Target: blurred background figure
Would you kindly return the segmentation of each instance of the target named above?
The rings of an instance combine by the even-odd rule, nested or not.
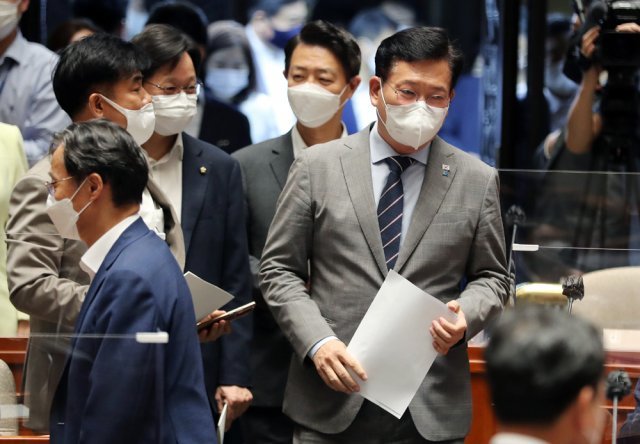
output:
[[[233,21],[219,21],[209,25],[208,30],[209,39],[205,67],[206,76],[205,83],[207,90],[217,99],[238,108],[249,119],[252,143],[257,143],[276,137],[280,134],[274,117],[275,113],[267,95],[256,90],[256,69],[244,27],[240,23]]]
[[[606,421],[605,398],[604,363],[605,355],[600,331],[579,317],[572,316],[565,311],[540,305],[525,305],[505,313],[496,326],[485,352],[488,382],[495,412],[498,420],[498,434],[492,438],[490,444],[547,444],[592,444],[601,442]]]
[[[563,74],[565,56],[569,48],[572,27],[570,17],[564,14],[554,13],[548,15],[547,22],[546,56],[545,65],[545,87],[544,92],[549,108],[550,131],[560,130],[565,124],[573,100],[578,89],[578,85]]]
[[[113,34],[119,37],[124,37],[126,13],[127,13],[128,0],[75,0],[72,5],[72,13],[74,18],[85,18],[90,20],[101,29],[108,33]]]
[[[52,71],[58,59],[55,54],[40,44],[26,40],[19,28],[21,19],[28,9],[30,4],[29,0],[0,0],[0,122],[15,125],[20,129],[24,143],[24,151],[30,166],[47,154],[52,135],[66,127],[70,122],[69,118],[59,106],[54,94],[51,81]]]
[[[62,23],[52,31],[48,38],[47,46],[51,51],[58,52],[63,49],[69,44],[95,33],[103,31],[90,20],[85,18],[75,18]]]
[[[28,317],[18,317],[19,313],[10,302],[7,281],[6,256],[7,258],[5,227],[8,217],[10,195],[15,184],[27,170],[27,161],[23,149],[23,141],[18,127],[0,123],[0,337],[7,337],[16,336],[18,332],[18,323],[20,318],[21,327],[26,327],[28,323]]]
[[[275,111],[275,116],[279,134],[284,134],[294,125],[295,119],[287,100],[287,81],[283,75],[284,67],[284,48],[289,39],[297,35],[307,19],[308,7],[305,0],[256,0],[255,4],[249,11],[249,21],[246,29],[253,56],[256,69],[256,78],[257,90],[264,93],[268,96]]]
[[[381,41],[387,37],[395,33],[398,28],[397,23],[390,18],[380,6],[362,10],[353,17],[348,27],[349,32],[355,37],[361,52],[362,58],[360,73],[362,86],[356,90],[351,100],[358,130],[376,120],[375,108],[371,103],[369,92],[369,80],[375,73],[375,53]]]
[[[187,134],[217,146],[229,154],[252,143],[249,121],[245,115],[234,107],[217,99],[210,93],[199,95],[197,112],[185,130]],[[200,8],[186,1],[169,1],[158,3],[150,9],[147,24],[164,24],[174,27],[188,36],[198,45],[202,61],[206,58],[208,18]],[[202,67],[196,72],[201,83],[204,76]]]

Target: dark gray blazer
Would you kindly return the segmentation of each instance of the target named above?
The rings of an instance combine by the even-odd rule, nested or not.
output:
[[[338,433],[345,430],[354,419],[364,400],[360,395],[338,393],[325,385],[306,356],[314,344],[332,334],[348,344],[384,280],[387,273],[374,202],[369,143],[370,132],[368,128],[351,136],[305,150],[293,164],[279,202],[263,253],[260,272],[261,288],[272,313],[296,352],[290,366],[283,411],[298,423],[323,433]],[[443,301],[458,300],[468,324],[466,339],[471,338],[483,328],[490,318],[501,311],[508,296],[504,233],[501,218],[497,171],[479,160],[436,138],[431,146],[424,179],[411,222],[394,269],[417,286]],[[468,432],[471,419],[471,400],[469,363],[465,343],[438,357],[417,392],[409,407],[414,423],[423,437],[431,441],[460,439]],[[449,174],[444,176],[442,165],[449,165]]]
[[[292,352],[291,346],[281,332],[266,304],[258,287],[258,266],[269,228],[274,215],[278,198],[286,182],[289,169],[293,161],[293,145],[290,131],[284,135],[241,149],[231,155],[240,162],[243,179],[247,212],[247,225],[251,266],[254,282],[254,299],[258,303],[254,315],[254,331],[251,350],[251,357],[253,380],[252,392],[254,396],[253,406],[282,406],[289,364]]]

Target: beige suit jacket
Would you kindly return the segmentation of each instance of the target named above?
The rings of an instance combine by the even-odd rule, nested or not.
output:
[[[293,164],[269,232],[261,263],[261,288],[276,319],[297,354],[291,362],[283,411],[298,423],[324,433],[337,433],[347,429],[361,407],[363,398],[356,394],[348,395],[333,391],[325,385],[306,356],[316,342],[332,334],[348,344],[384,280],[387,273],[374,202],[369,143],[369,128],[351,136],[307,149]],[[394,269],[416,285],[444,302],[458,300],[469,324],[465,337],[471,338],[485,326],[487,321],[502,310],[508,294],[504,237],[499,198],[497,171],[436,137],[432,144],[419,197]],[[471,416],[470,376],[466,344],[461,344],[436,360],[408,408],[418,431],[428,440],[437,441],[461,438],[468,432]],[[443,174],[443,165],[449,165],[449,174]],[[305,284],[310,276],[310,291]]]
[[[89,284],[89,276],[79,268],[80,259],[87,247],[83,242],[61,238],[46,212],[47,190],[43,183],[49,179],[50,161],[48,156],[32,167],[16,185],[11,196],[8,222],[6,227],[8,252],[7,260],[8,278],[11,302],[20,310],[30,315],[31,338],[29,342],[24,387],[26,405],[30,408],[30,417],[26,425],[34,430],[48,432],[49,413],[52,399],[64,368],[69,341],[56,335],[72,332]],[[148,188],[155,201],[164,209],[166,239],[181,268],[184,268],[185,253],[182,232],[175,213],[164,193],[150,179]]]

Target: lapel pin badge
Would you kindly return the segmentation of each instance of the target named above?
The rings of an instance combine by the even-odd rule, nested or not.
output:
[[[199,171],[201,175],[205,175],[207,172],[207,168],[205,166],[201,166],[199,170]]]
[[[450,171],[450,166],[446,164],[442,164],[442,175],[444,176],[448,176]]]

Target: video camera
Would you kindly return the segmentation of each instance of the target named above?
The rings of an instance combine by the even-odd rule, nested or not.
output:
[[[630,162],[632,158],[640,158],[640,33],[615,31],[619,24],[634,22],[640,24],[640,0],[608,0],[604,1],[593,0],[584,16],[582,34],[594,26],[600,26],[600,34],[596,44],[596,49],[591,62],[601,65],[607,72],[607,82],[603,89],[600,111],[603,119],[603,127],[602,136],[611,159],[616,162]]]

